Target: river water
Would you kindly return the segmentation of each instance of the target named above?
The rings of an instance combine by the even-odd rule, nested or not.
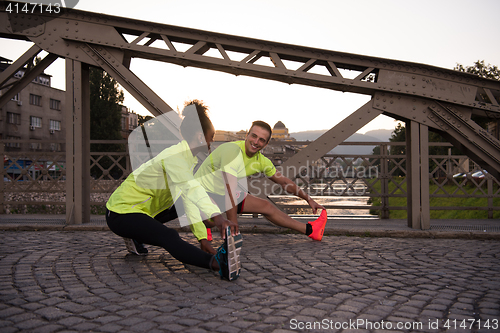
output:
[[[369,197],[365,196],[314,196],[313,199],[317,202],[322,205],[349,206],[367,206],[368,204]],[[329,217],[377,217],[377,215],[370,215],[369,209],[362,209],[340,208],[338,209],[327,209],[327,213]],[[307,205],[307,203],[302,199],[292,196],[273,196],[269,197],[278,205]],[[311,215],[313,211],[309,208],[289,208],[283,207],[284,211],[289,214],[306,215]]]

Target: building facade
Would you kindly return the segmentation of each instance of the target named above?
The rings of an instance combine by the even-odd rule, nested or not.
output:
[[[51,76],[44,73],[42,73],[30,83],[0,110],[0,138],[4,140],[29,140],[32,142],[7,142],[5,145],[5,151],[31,151],[46,152],[65,151],[64,141],[65,139],[65,115],[63,111],[65,103],[65,91],[51,87]],[[10,62],[8,59],[0,58],[0,72],[9,66]],[[23,69],[16,73],[9,83],[11,83],[23,77],[25,70]],[[0,95],[4,92],[0,90]]]
[[[122,106],[121,115],[121,134],[123,139],[128,139],[128,138],[130,134],[134,129],[138,127],[138,115],[134,112],[129,110],[126,106]]]
[[[285,125],[280,121],[279,121],[274,125],[273,130],[272,139],[275,140],[282,141],[286,141],[291,140],[289,132]]]

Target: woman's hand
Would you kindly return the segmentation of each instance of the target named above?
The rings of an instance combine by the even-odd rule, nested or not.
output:
[[[213,222],[214,221],[215,225],[219,230],[221,234],[222,239],[226,239],[226,228],[229,226],[231,230],[231,234],[234,236],[240,233],[239,232],[238,224],[229,220],[225,219],[222,215],[218,214],[219,215],[213,215],[212,218]]]
[[[201,241],[200,239],[200,246],[201,250],[202,250],[208,253],[215,255],[217,251],[212,247],[211,242],[206,239],[202,239]]]

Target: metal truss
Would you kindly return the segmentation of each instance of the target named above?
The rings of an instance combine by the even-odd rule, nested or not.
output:
[[[63,10],[59,15],[43,12],[10,14],[5,11],[6,2],[0,2],[0,37],[32,41],[35,45],[0,75],[0,89],[8,89],[0,99],[0,107],[32,80],[28,76],[10,87],[7,83],[10,77],[43,50],[49,53],[38,65],[31,69],[31,75],[37,75],[58,57],[67,59],[67,68],[75,68],[83,64],[102,68],[112,76],[155,116],[173,110],[129,69],[132,59],[139,58],[230,73],[278,81],[289,84],[298,84],[373,96],[372,100],[284,164],[285,175],[293,177],[304,163],[316,160],[380,114],[385,114],[418,126],[418,132],[426,133],[428,127],[445,133],[495,176],[500,175],[500,143],[477,126],[469,117],[474,114],[500,119],[500,82],[481,78],[471,74],[420,64],[339,52],[229,35],[76,10]],[[88,110],[84,95],[80,95],[77,103],[68,108],[67,118],[72,119],[74,110],[79,112],[69,143],[78,145],[67,150],[76,166],[87,158],[90,151],[80,148],[80,141],[87,146],[85,114]],[[409,140],[418,140],[414,160],[429,146],[420,135],[413,135]],[[76,83],[78,94],[86,93],[87,89],[84,83]],[[78,80],[86,79],[85,67]],[[408,177],[417,177],[417,173],[410,173]],[[73,82],[74,77],[68,76],[67,81]],[[87,193],[70,198],[85,197]],[[68,83],[67,90],[75,88]],[[418,183],[412,181],[413,187]]]

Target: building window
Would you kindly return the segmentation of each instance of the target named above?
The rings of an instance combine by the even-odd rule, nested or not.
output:
[[[42,144],[40,143],[30,143],[30,149],[35,150],[41,150],[42,148]]]
[[[10,124],[14,124],[19,125],[21,122],[21,115],[17,113],[15,113],[7,112],[7,122]]]
[[[121,119],[121,124],[122,130],[126,130],[127,129],[126,125],[127,127],[126,120],[126,119],[127,118],[123,117]]]
[[[33,82],[48,86],[50,86],[50,80],[48,78],[40,76],[39,76],[33,80]]]
[[[30,104],[33,105],[41,106],[41,96],[33,94],[30,94]]]
[[[61,130],[61,122],[56,120],[50,120],[50,130],[54,130],[59,131]]]
[[[60,101],[58,100],[52,99],[51,97],[50,102],[50,109],[59,110],[60,110]]]
[[[53,151],[61,151],[61,144],[59,143],[51,143],[50,146],[50,150]]]
[[[30,116],[30,126],[38,128],[41,128],[42,126],[42,118],[33,116]]]
[[[6,145],[6,147],[17,148],[21,148],[20,143],[11,142],[7,142]],[[21,137],[11,136],[7,136],[7,140],[21,140]]]
[[[20,96],[18,92],[11,100],[16,101],[20,101]]]

